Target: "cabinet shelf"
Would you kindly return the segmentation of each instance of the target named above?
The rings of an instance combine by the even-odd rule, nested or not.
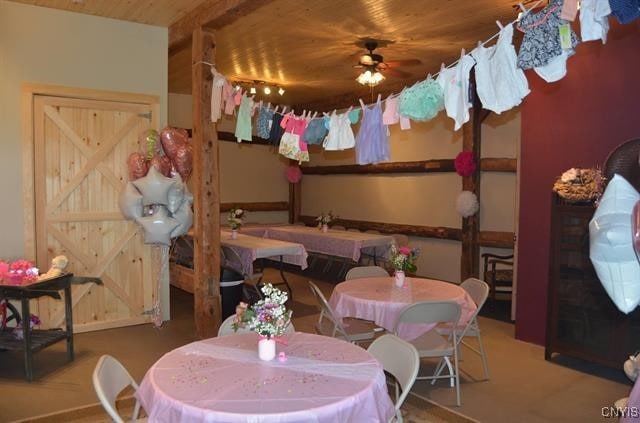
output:
[[[570,204],[554,195],[552,199],[551,214],[550,259],[548,293],[547,326],[545,348],[545,357],[548,361],[554,353],[558,353],[617,368],[621,367],[626,358],[640,348],[640,310],[626,315],[618,310],[608,296],[597,277],[589,258],[589,224],[596,207],[590,203]]]

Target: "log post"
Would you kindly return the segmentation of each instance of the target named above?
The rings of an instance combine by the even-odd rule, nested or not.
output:
[[[301,210],[301,180],[297,184],[289,183],[289,211],[288,213],[289,223],[292,224],[299,221]],[[298,164],[293,160],[290,160],[289,165],[294,166]]]
[[[193,156],[194,231],[194,315],[197,334],[200,339],[215,336],[221,321],[220,277],[220,204],[217,130],[210,120],[211,112],[211,99],[212,77],[208,66],[198,62],[206,61],[214,64],[215,56],[215,41],[214,34],[199,27],[193,31],[192,42],[192,96],[193,130],[192,136]]]
[[[463,127],[463,151],[469,151],[473,153],[477,166],[473,174],[467,177],[463,177],[462,184],[462,189],[475,193],[480,202],[480,178],[481,128],[482,120],[486,117],[486,113],[484,113],[475,88],[475,79],[473,70],[470,76],[470,88],[469,92],[472,97],[472,108],[469,121]],[[478,240],[480,230],[479,225],[480,219],[479,211],[472,216],[462,219],[462,243],[461,266],[461,280],[463,281],[470,277],[478,277],[479,273],[479,244]]]

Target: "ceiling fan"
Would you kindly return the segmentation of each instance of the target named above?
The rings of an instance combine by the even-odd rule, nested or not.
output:
[[[418,65],[422,63],[419,59],[415,59],[393,60],[385,61],[383,56],[374,52],[379,46],[386,46],[394,42],[392,41],[366,38],[358,40],[355,44],[360,47],[364,47],[368,52],[359,56],[358,64],[354,65],[354,68],[368,70],[372,72],[377,71],[393,77],[404,78],[411,76],[410,74],[404,71],[397,69],[397,67]]]

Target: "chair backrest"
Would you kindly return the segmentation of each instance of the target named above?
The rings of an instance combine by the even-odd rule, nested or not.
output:
[[[403,308],[398,319],[394,332],[397,332],[399,323],[411,323],[415,324],[426,323],[438,323],[445,322],[454,324],[458,322],[461,312],[461,308],[459,304],[452,301],[423,301],[411,304]]]
[[[477,314],[484,304],[489,294],[490,289],[488,284],[481,280],[474,278],[468,278],[460,284],[460,287],[466,291],[473,300],[476,305],[477,309],[475,314]]]
[[[407,235],[401,234],[392,234],[393,239],[396,246],[399,247],[405,246],[409,245],[409,238]]]
[[[326,299],[324,295],[317,285],[311,281],[308,281],[310,288],[315,298],[320,311],[320,315],[318,321],[318,325],[321,326],[324,318],[327,318],[333,325],[333,331],[332,336],[336,336],[337,333],[350,341],[350,339],[342,323],[342,320],[338,318]]]
[[[350,269],[345,276],[345,280],[369,277],[378,277],[389,276],[389,273],[383,268],[379,266],[358,266]]]
[[[221,266],[229,268],[234,270],[242,274],[245,278],[249,275],[247,270],[244,265],[241,257],[235,250],[228,246],[224,245],[220,245],[221,259]]]
[[[251,333],[252,331],[246,327],[238,327],[238,331],[234,330],[233,326],[235,314],[226,318],[221,324],[218,331],[218,336],[226,336],[236,334],[247,333]],[[291,321],[285,329],[285,333],[291,333],[295,332],[295,328]]]
[[[99,399],[105,410],[116,423],[124,423],[124,421],[118,413],[116,406],[116,400],[119,393],[129,386],[132,386],[137,391],[138,385],[123,365],[116,359],[109,355],[102,355],[98,361],[92,376],[94,388]],[[132,418],[132,420],[137,419],[141,405],[136,401]]]
[[[419,371],[420,363],[420,358],[417,349],[410,343],[392,334],[385,334],[373,341],[367,350],[382,364],[385,371],[393,376],[397,380],[396,389],[396,395],[395,410],[398,412],[415,381]],[[399,383],[401,390],[400,396],[397,389]]]

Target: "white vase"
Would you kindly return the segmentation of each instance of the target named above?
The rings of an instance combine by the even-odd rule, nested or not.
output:
[[[405,273],[404,271],[396,270],[394,274],[395,284],[397,287],[401,287],[404,285],[405,279]]]
[[[323,233],[327,233],[329,228],[327,224],[323,224],[321,228],[321,229]]]
[[[231,232],[231,239],[237,239],[238,235],[238,231],[237,229],[233,229]]]
[[[260,359],[264,361],[268,361],[273,360],[276,356],[276,342],[274,339],[264,338],[258,341],[258,354]]]

